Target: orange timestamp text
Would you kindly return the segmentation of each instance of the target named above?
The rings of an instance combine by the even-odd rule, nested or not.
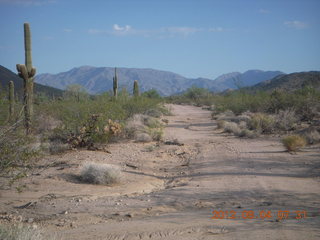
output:
[[[236,211],[232,210],[228,211],[217,210],[213,210],[212,213],[211,219],[263,219],[261,220],[268,219],[272,219],[276,218],[278,220],[282,220],[290,218],[301,219],[306,218],[308,213],[304,210],[294,210],[296,211],[282,210],[273,211],[269,210],[262,210],[256,211],[250,210]]]

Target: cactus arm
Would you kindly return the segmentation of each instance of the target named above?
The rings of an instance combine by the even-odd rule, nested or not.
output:
[[[32,68],[32,58],[31,53],[32,55],[31,42],[31,36],[29,23],[24,23],[24,36],[25,54],[25,64],[27,68],[28,72],[31,72]]]

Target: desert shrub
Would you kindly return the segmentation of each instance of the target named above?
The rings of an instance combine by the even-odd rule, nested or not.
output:
[[[0,224],[0,239],[3,240],[56,240],[61,238],[59,237],[58,239],[57,234],[50,234],[50,235],[43,233],[45,232],[37,227],[29,226],[21,224],[15,225],[2,224],[1,226]]]
[[[51,131],[56,128],[60,126],[61,126],[62,122],[56,119],[49,115],[40,114],[36,116],[35,123],[35,127],[36,133],[42,133]]]
[[[257,137],[257,133],[255,133],[255,132],[248,129],[242,129],[239,134],[238,136],[241,137],[253,138]]]
[[[284,137],[282,140],[282,142],[285,147],[288,151],[296,151],[305,146],[306,144],[306,139],[303,137],[299,135],[289,135],[291,136]]]
[[[158,119],[148,116],[143,116],[143,121],[144,125],[150,128],[161,128],[163,127],[161,123]]]
[[[226,121],[224,120],[218,120],[217,123],[217,128],[219,129],[223,129],[225,125]]]
[[[146,128],[144,124],[142,119],[144,115],[138,114],[136,115],[135,115],[127,121],[124,131],[127,138],[134,138],[137,133],[146,132]]]
[[[103,95],[85,98],[80,97],[78,102],[78,97],[67,97],[53,101],[44,102],[40,105],[36,106],[35,111],[40,115],[49,116],[61,123],[58,128],[53,129],[47,138],[51,141],[59,141],[63,143],[68,143],[74,147],[87,147],[91,148],[95,143],[107,143],[115,137],[121,137],[126,135],[127,131],[122,131],[127,120],[135,115],[135,114],[147,112],[147,110],[151,109],[155,112],[162,112],[165,108],[160,105],[162,99],[155,99],[143,97],[132,98],[129,96],[121,93],[115,101],[109,94],[103,94]],[[131,133],[131,137],[135,134]]]
[[[245,121],[240,121],[238,125],[239,125],[240,129],[247,129],[247,122]]]
[[[300,132],[300,133],[306,140],[309,144],[314,144],[320,142],[320,134],[318,130],[314,127],[309,127],[311,128],[308,128]]]
[[[225,122],[224,127],[224,131],[228,133],[232,133],[237,136],[240,134],[241,130],[237,124],[233,122]]]
[[[36,158],[39,154],[38,149],[32,148],[31,143],[35,140],[31,137],[25,136],[23,129],[17,128],[19,129],[13,129],[10,127],[1,127],[0,130],[0,174],[6,173],[14,169],[18,168],[23,169],[32,165],[32,159]]]
[[[152,139],[152,140],[157,141],[161,141],[163,137],[163,129],[161,128],[149,128],[148,132]]]
[[[159,93],[154,89],[151,89],[151,90],[143,92],[141,95],[141,96],[149,98],[158,99],[162,98],[161,97]]]
[[[149,109],[143,114],[156,118],[160,118],[162,116],[162,112],[158,109]]]
[[[70,145],[62,142],[60,141],[52,141],[54,142],[49,142],[48,150],[50,154],[57,154],[65,152],[65,151],[70,150]]]
[[[201,106],[205,105],[207,106],[211,106],[213,101],[213,95],[208,89],[195,87],[196,86],[192,86],[192,87],[188,89],[183,93],[179,95],[175,95],[173,96],[167,97],[167,101],[171,103],[180,104],[188,104],[192,105]]]
[[[147,133],[143,132],[141,133],[137,133],[134,138],[136,142],[150,142],[152,141],[152,137]]]
[[[88,183],[105,185],[109,185],[119,183],[121,179],[121,170],[116,166],[108,164],[104,164],[96,163],[90,162],[92,163],[86,163],[83,167],[80,176],[81,181]]]
[[[275,125],[277,129],[286,131],[291,130],[293,129],[295,125],[298,121],[298,118],[294,110],[290,109],[285,109],[287,110],[280,110],[278,114],[275,117],[276,124]]]
[[[274,117],[263,113],[255,113],[249,123],[251,129],[255,130],[262,133],[272,133],[274,129],[275,121]]]

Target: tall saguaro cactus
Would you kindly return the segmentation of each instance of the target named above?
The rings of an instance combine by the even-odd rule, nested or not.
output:
[[[15,82],[11,81],[9,83],[9,120],[11,121],[13,120],[14,112],[15,97],[14,96],[14,83]]]
[[[138,81],[136,80],[135,79],[133,89],[133,93],[134,97],[138,97],[140,94],[139,90]]]
[[[114,97],[117,98],[118,92],[118,79],[117,74],[117,70],[115,67],[115,74],[113,78],[113,89]]]
[[[23,78],[24,82],[24,106],[25,120],[26,134],[30,134],[31,129],[31,125],[33,114],[33,77],[35,76],[36,70],[32,65],[32,60],[31,53],[32,55],[31,42],[31,38],[30,27],[28,23],[24,23],[24,34],[25,56],[25,65],[21,64],[17,64],[17,70],[19,74],[20,77]]]

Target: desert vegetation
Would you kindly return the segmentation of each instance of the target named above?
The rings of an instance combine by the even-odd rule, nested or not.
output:
[[[300,139],[293,142],[299,142],[298,146],[293,146],[293,150],[298,150],[305,145],[301,139],[307,139],[308,144],[319,143],[320,97],[320,92],[318,89],[308,86],[290,91],[285,91],[277,89],[270,91],[253,91],[249,89],[242,89],[216,94],[208,92],[207,90],[195,87],[191,88],[183,94],[175,96],[168,97],[166,101],[179,104],[192,104],[198,106],[202,106],[212,111],[212,118],[217,120],[217,128],[223,130],[223,132],[234,134],[235,136],[253,138],[262,135],[278,134],[283,135],[292,134],[301,135]],[[283,140],[284,146],[291,152],[291,141]],[[298,139],[297,135],[294,139]]]
[[[14,89],[14,84],[11,80],[8,86],[0,87],[0,109],[1,113],[0,122],[0,175],[12,174],[12,180],[25,176],[27,169],[32,168],[35,159],[39,156],[50,153],[56,154],[74,148],[85,148],[91,150],[99,150],[99,144],[104,144],[121,139],[130,138],[143,142],[154,141],[160,141],[162,137],[162,125],[157,118],[168,112],[162,103],[162,99],[156,91],[152,90],[141,95],[139,90],[138,81],[134,81],[132,96],[128,93],[124,87],[118,91],[119,78],[115,67],[113,81],[113,92],[108,92],[98,95],[89,95],[81,85],[69,85],[62,96],[56,97],[47,95],[42,92],[34,92],[33,86],[36,69],[32,66],[31,35],[29,24],[24,23],[26,64],[17,64],[18,74],[24,83],[23,98],[19,97],[18,93]],[[100,173],[94,165],[87,168],[86,177],[91,170]]]

